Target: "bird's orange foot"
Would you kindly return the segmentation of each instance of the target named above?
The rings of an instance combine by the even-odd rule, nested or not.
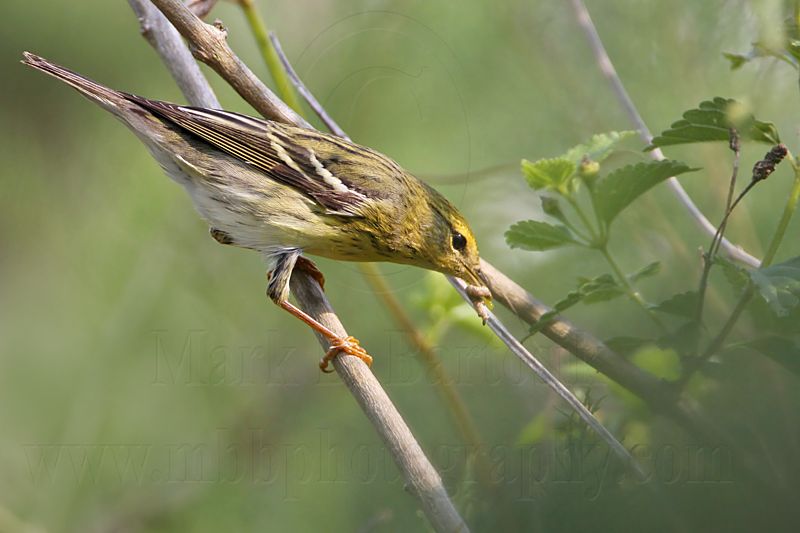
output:
[[[331,345],[325,356],[321,360],[319,365],[321,370],[326,373],[330,373],[333,371],[328,369],[329,363],[338,356],[342,352],[349,355],[357,357],[371,367],[373,359],[364,348],[360,346],[358,339],[348,335],[348,337],[340,337],[332,339]]]

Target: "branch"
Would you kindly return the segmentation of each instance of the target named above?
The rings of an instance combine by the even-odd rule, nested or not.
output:
[[[678,394],[666,383],[643,371],[610,349],[601,341],[589,333],[581,330],[558,314],[541,329],[541,333],[609,378],[618,383],[642,399],[654,411],[671,417],[696,436],[709,436],[710,425],[691,408],[681,402]],[[495,299],[531,326],[536,325],[542,316],[552,310],[485,260],[481,260],[482,277],[491,291]]]
[[[177,31],[164,16],[149,0],[129,0],[129,4],[137,16],[139,21],[141,33],[159,55],[187,100],[194,105],[215,109],[221,107],[211,87]]]
[[[151,0],[189,43],[194,57],[211,67],[232,86],[243,99],[249,103],[265,118],[279,122],[293,124],[303,127],[311,127],[308,123],[275,95],[232,51],[227,43],[227,33],[218,22],[211,26],[203,22],[178,0]]]
[[[598,67],[609,82],[617,99],[627,114],[629,119],[635,126],[644,142],[648,144],[652,141],[652,135],[626,90],[616,71],[593,23],[586,7],[582,0],[571,0],[574,14],[590,45],[594,54]],[[667,183],[679,201],[689,212],[699,226],[707,233],[712,236],[716,234],[717,229],[694,203],[680,183],[675,177],[670,177]],[[760,260],[749,254],[740,247],[722,237],[720,245],[730,257],[751,267],[758,268]],[[656,148],[649,153],[654,160],[664,160],[665,157],[660,149]]]
[[[507,345],[509,349],[540,377],[543,381],[563,399],[567,402],[583,421],[608,444],[611,449],[628,467],[632,469],[641,481],[646,480],[646,475],[640,466],[628,451],[576,397],[537,359],[511,334],[503,324],[492,312],[487,309],[485,319],[486,323],[498,337]],[[448,275],[448,280],[465,300],[470,301],[465,281]]]
[[[396,462],[413,494],[418,498],[426,515],[436,531],[457,532],[469,530],[455,509],[447,494],[439,475],[430,463],[409,429],[373,374],[363,362],[353,357],[336,357],[333,362],[338,373],[380,435]],[[328,302],[321,288],[304,272],[296,270],[292,275],[291,292],[304,310],[338,335],[346,337],[347,333]],[[327,340],[317,334],[323,347],[327,346]]]
[[[436,531],[454,532],[469,530],[450,500],[439,475],[429,461],[401,416],[366,365],[352,357],[339,357],[334,360],[334,367],[373,425],[392,455],[410,490],[418,499],[424,512]],[[205,80],[200,81],[190,74],[195,67],[187,67],[181,56],[187,56],[188,52],[176,31],[169,31],[167,24],[161,22],[146,0],[128,0],[144,26],[143,32],[158,51],[172,50],[175,54],[161,56],[177,79],[195,80],[187,83],[194,86],[185,95],[192,105],[207,105],[211,100],[216,101]],[[292,274],[291,291],[301,308],[338,335],[348,336],[318,284],[298,269]],[[202,35],[204,31],[196,29],[198,24],[208,26],[193,15],[179,2],[172,0],[154,0],[164,14],[170,13],[184,24],[183,28],[193,27],[194,32],[187,35]],[[199,54],[206,57],[215,53],[205,49]],[[265,94],[276,98],[262,83]],[[328,346],[327,340],[319,338],[324,348]],[[265,98],[264,105],[269,106],[270,98]],[[194,43],[199,51],[203,43]],[[243,64],[237,59],[229,64]],[[222,74],[228,82],[230,73]],[[274,109],[270,116],[275,116],[279,113]],[[223,48],[233,55],[225,43]],[[210,43],[220,43],[217,39]]]

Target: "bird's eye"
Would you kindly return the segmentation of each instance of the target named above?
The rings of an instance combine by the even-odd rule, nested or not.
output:
[[[454,249],[458,251],[462,251],[466,248],[467,244],[467,238],[460,233],[454,232],[452,236],[452,245]]]

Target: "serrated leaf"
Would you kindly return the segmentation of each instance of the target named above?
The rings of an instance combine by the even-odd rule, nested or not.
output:
[[[624,294],[624,290],[619,286],[610,274],[604,274],[595,278],[579,278],[579,285],[575,290],[571,291],[563,298],[554,304],[551,310],[543,314],[540,318],[529,330],[529,336],[534,334],[540,331],[561,313],[577,304],[581,302],[588,304],[609,300]]]
[[[604,178],[595,188],[593,193],[598,214],[607,224],[611,223],[616,216],[636,199],[651,188],[670,177],[697,170],[677,161],[669,160],[664,160],[625,166],[616,170]]]
[[[697,109],[688,110],[683,115],[683,119],[675,122],[666,130],[654,138],[646,150],[672,145],[705,142],[721,141],[728,142],[730,137],[729,130],[735,127],[742,139],[771,144],[780,144],[780,138],[774,124],[757,120],[753,115],[745,111],[743,104],[731,99],[716,97],[712,100],[702,102]]]
[[[584,157],[599,163],[608,157],[619,142],[636,133],[632,131],[612,131],[606,133],[596,134],[585,144],[578,145],[570,149],[563,157],[571,161],[578,166]]]
[[[560,225],[555,225],[539,221],[529,220],[515,223],[505,234],[506,242],[513,248],[519,248],[531,251],[542,251],[551,249],[570,244],[579,244],[567,227]]]
[[[800,304],[800,255],[788,261],[761,269],[757,269],[750,272],[750,276],[759,293],[778,317],[785,317]]]
[[[750,277],[749,271],[741,266],[732,262],[728,259],[719,255],[715,255],[713,259],[713,263],[720,266],[727,281],[733,288],[736,293],[741,293],[749,283]]]
[[[583,302],[587,304],[596,303],[610,300],[625,294],[624,290],[610,274],[604,274],[591,279],[579,278],[580,283],[578,290],[583,297]]]
[[[563,188],[571,176],[573,176],[576,170],[576,166],[572,161],[562,158],[554,158],[552,159],[541,159],[533,162],[526,160],[522,160],[522,170],[530,187],[536,190],[543,189],[556,189]]]
[[[651,277],[659,273],[661,269],[661,263],[657,261],[649,264],[637,271],[633,273],[628,276],[629,281],[633,283],[646,278]]]
[[[673,315],[692,319],[696,315],[698,303],[698,291],[686,291],[688,292],[679,293],[661,302],[650,307],[651,310]]]

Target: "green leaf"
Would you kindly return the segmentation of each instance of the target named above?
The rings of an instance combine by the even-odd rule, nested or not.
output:
[[[720,266],[726,279],[737,294],[741,293],[749,283],[750,279],[750,274],[748,270],[739,265],[734,263],[728,259],[719,255],[715,255],[712,262]]]
[[[624,290],[619,286],[610,274],[604,274],[593,279],[583,278],[579,278],[579,285],[575,290],[571,291],[563,298],[554,304],[553,309],[543,314],[540,318],[529,330],[529,336],[534,334],[540,331],[562,312],[583,301],[584,303],[589,304],[612,299],[624,294]]]
[[[583,302],[587,304],[595,303],[610,300],[625,294],[624,288],[620,287],[610,274],[604,274],[591,279],[583,278],[579,278],[580,283],[578,290],[582,297]]]
[[[511,248],[519,248],[531,251],[543,251],[569,244],[580,244],[574,237],[567,227],[560,225],[555,225],[539,221],[528,220],[519,222],[511,226],[505,234],[506,241]]]
[[[686,291],[688,292],[679,293],[655,305],[651,306],[651,310],[673,315],[692,319],[696,315],[698,303],[698,291]]]
[[[683,115],[683,119],[673,123],[669,128],[653,139],[651,143],[645,150],[672,145],[702,142],[721,141],[728,142],[730,137],[729,128],[736,128],[741,138],[775,145],[780,143],[779,135],[773,123],[758,121],[754,116],[745,110],[744,105],[732,99],[716,97],[712,100],[702,102],[697,109],[688,110]]]
[[[593,193],[598,214],[607,224],[611,223],[616,216],[642,194],[661,182],[673,176],[697,170],[689,167],[681,162],[670,160],[663,160],[626,166],[616,170],[604,178],[595,188]]]
[[[788,261],[761,269],[757,269],[750,272],[750,276],[762,298],[767,302],[777,317],[785,317],[800,304],[800,255]]]
[[[576,165],[580,164],[584,156],[593,161],[600,162],[607,158],[613,150],[621,141],[630,136],[636,133],[633,131],[613,131],[605,133],[596,134],[585,144],[578,145],[572,148],[562,157],[572,162]]]
[[[629,275],[628,278],[630,282],[634,283],[642,279],[653,276],[659,273],[661,269],[661,263],[657,261],[649,264],[637,271]]]
[[[576,171],[576,165],[572,161],[562,158],[556,158],[552,159],[541,159],[533,162],[526,160],[522,160],[522,170],[530,187],[536,190],[543,189],[564,189],[570,177],[574,175]]]
[[[562,222],[566,222],[566,217],[562,210],[558,199],[548,196],[542,196],[541,201],[542,209],[544,213]]]

